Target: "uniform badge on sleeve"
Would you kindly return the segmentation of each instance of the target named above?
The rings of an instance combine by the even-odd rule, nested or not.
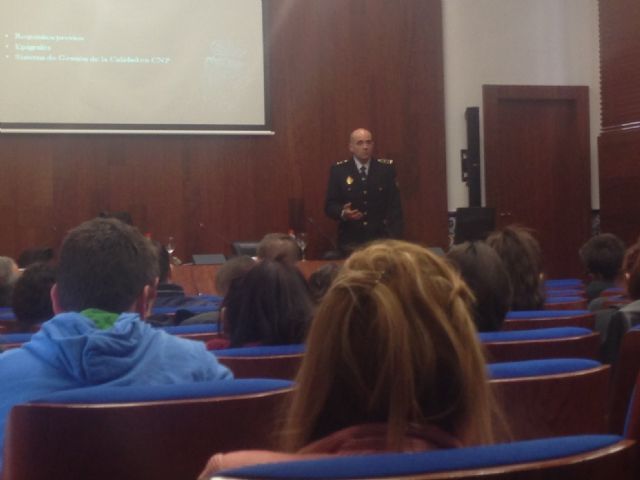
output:
[[[346,184],[349,185],[353,184],[354,180],[351,176],[348,176],[346,179]]]

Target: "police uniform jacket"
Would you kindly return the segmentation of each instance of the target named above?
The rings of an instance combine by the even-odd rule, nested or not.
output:
[[[325,212],[329,217],[339,221],[338,230],[338,245],[341,250],[346,251],[350,250],[357,246],[372,240],[389,237],[398,238],[402,236],[403,224],[401,203],[396,178],[395,168],[392,160],[372,158],[369,162],[369,170],[367,176],[363,179],[353,159],[345,160],[338,162],[331,167],[325,205]],[[363,213],[362,219],[355,221],[343,220],[341,216],[343,205],[351,203],[352,209],[356,209]]]

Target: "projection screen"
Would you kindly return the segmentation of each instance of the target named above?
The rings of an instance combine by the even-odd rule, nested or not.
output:
[[[63,0],[4,0],[0,7],[0,32],[3,42],[0,60],[0,131],[74,131],[187,132],[268,133],[263,15],[262,0]]]

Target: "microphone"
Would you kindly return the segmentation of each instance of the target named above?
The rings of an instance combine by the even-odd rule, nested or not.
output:
[[[312,217],[308,216],[310,217],[306,217],[307,222],[311,225],[313,226],[317,233],[319,233],[322,238],[328,241],[334,250],[338,250],[336,242],[323,231],[317,224]]]

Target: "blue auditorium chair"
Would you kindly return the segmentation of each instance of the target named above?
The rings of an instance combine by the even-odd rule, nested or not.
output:
[[[390,479],[439,480],[461,480],[466,479],[489,480],[558,480],[579,479],[602,480],[634,480],[637,472],[637,446],[634,441],[611,435],[584,435],[525,441],[493,445],[412,453],[395,453],[343,456],[320,459],[257,465],[219,472],[212,478],[221,479],[312,480]]]
[[[303,344],[295,344],[293,345],[263,346],[236,348],[216,350],[215,354],[219,361],[230,369],[236,378],[270,378],[293,379],[301,363],[305,348]]]
[[[5,440],[3,480],[44,480],[56,479],[129,480],[152,479],[156,480],[195,479],[213,452],[250,448],[267,449],[276,447],[273,431],[277,428],[281,411],[292,392],[292,383],[284,380],[256,379],[206,382],[177,385],[116,387],[97,386],[55,393],[13,408],[10,414]]]
[[[581,327],[593,330],[595,325],[595,316],[591,311],[582,309],[576,310],[548,310],[515,311],[511,311],[507,313],[502,330],[526,330],[539,328],[562,327]]]

